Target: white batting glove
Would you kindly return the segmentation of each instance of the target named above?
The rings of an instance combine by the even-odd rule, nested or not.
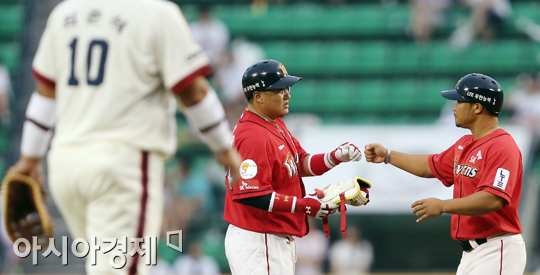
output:
[[[358,147],[353,144],[349,142],[345,142],[347,143],[344,143],[334,150],[330,152],[329,157],[331,163],[335,165],[336,165],[342,162],[356,161],[360,161],[362,158],[362,154]]]
[[[337,211],[339,207],[339,204],[324,203],[318,198],[316,193],[307,195],[303,198],[297,200],[295,209],[295,213],[304,213],[309,215],[315,218],[320,219],[326,218]]]

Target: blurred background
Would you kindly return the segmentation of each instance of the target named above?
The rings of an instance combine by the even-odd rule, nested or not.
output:
[[[534,0],[267,0],[172,0],[179,5],[190,24],[194,35],[210,58],[215,70],[210,79],[225,105],[228,119],[233,127],[247,103],[242,93],[241,75],[248,66],[262,59],[275,59],[283,63],[290,74],[304,78],[292,88],[291,112],[285,119],[288,127],[308,152],[317,153],[329,150],[348,140],[360,146],[376,141],[395,150],[412,153],[437,153],[446,149],[467,132],[453,125],[452,102],[442,99],[439,91],[453,88],[460,77],[472,72],[484,73],[498,80],[505,93],[504,108],[500,118],[501,125],[514,136],[522,152],[525,171],[520,213],[527,249],[527,272],[540,275],[540,203],[540,154],[538,138],[540,131],[540,2]],[[398,169],[362,162],[335,168],[320,178],[304,180],[308,190],[357,176],[367,179],[373,184],[370,205],[347,210],[349,238],[341,238],[339,214],[330,217],[331,239],[324,237],[320,220],[312,220],[312,232],[304,238],[296,238],[298,251],[297,274],[455,274],[461,255],[460,246],[450,238],[450,215],[443,215],[417,224],[410,208],[412,202],[427,197],[452,198],[452,190],[436,180],[415,178]],[[168,248],[162,236],[158,250],[158,262],[151,274],[217,274],[230,272],[224,253],[224,234],[228,225],[222,218],[225,192],[224,173],[182,115],[178,113],[178,153],[167,165],[167,174],[163,232],[183,229],[183,254]],[[0,0],[0,173],[18,160],[20,138],[26,105],[35,85],[32,79],[31,63],[48,14],[60,0]],[[62,266],[60,258],[38,256],[39,265],[32,265],[31,257],[20,259],[14,255],[11,244],[3,233],[0,254],[0,274],[84,274],[84,262],[70,254],[68,266]],[[67,236],[68,232],[53,202],[48,198],[56,228],[55,237]]]

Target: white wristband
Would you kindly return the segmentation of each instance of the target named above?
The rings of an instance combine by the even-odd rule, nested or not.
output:
[[[54,127],[56,120],[56,101],[54,98],[50,98],[43,96],[36,92],[31,95],[25,114],[27,119],[30,119],[48,128]]]
[[[272,212],[274,203],[274,199],[275,199],[276,192],[273,192],[271,196],[269,207],[268,211],[271,212]]]
[[[53,131],[45,130],[37,125],[33,122],[26,120],[23,125],[23,130],[21,140],[21,145],[20,149],[23,156],[35,158],[39,158],[43,157],[47,153],[48,145],[53,135]]]
[[[26,121],[24,122],[21,140],[21,154],[25,156],[39,158],[43,157],[46,153],[51,138],[53,134],[51,130],[54,126],[55,122],[56,102],[54,98],[48,98],[41,95],[36,92],[34,92],[31,97],[26,110]]]
[[[225,118],[225,113],[222,105],[213,89],[210,87],[205,97],[198,103],[192,106],[184,108],[183,112],[190,124],[201,132],[207,141],[208,145],[212,151],[216,152],[230,148],[232,133],[230,130],[228,123]]]
[[[297,197],[295,195],[293,198],[292,208],[291,209],[291,213],[295,213],[295,210],[297,201]]]

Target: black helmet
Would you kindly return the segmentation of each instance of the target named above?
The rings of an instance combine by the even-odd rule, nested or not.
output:
[[[489,76],[477,73],[472,73],[461,78],[456,85],[454,90],[441,91],[441,95],[447,99],[479,103],[484,106],[487,110],[496,115],[497,115],[501,112],[503,101],[503,91],[498,82]]]
[[[303,78],[289,75],[283,65],[279,62],[275,60],[263,60],[249,67],[244,73],[242,79],[242,84],[245,97],[249,100],[255,91],[266,91],[270,90],[281,89],[291,86]]]

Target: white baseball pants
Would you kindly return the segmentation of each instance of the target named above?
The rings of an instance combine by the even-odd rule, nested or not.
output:
[[[295,271],[296,255],[296,243],[291,235],[265,233],[261,233],[245,230],[233,225],[229,225],[225,239],[225,250],[231,271],[232,275],[294,275]]]
[[[520,275],[524,273],[526,262],[526,253],[525,244],[521,234],[508,234],[489,238],[487,242],[479,246],[470,252],[463,252],[460,264],[459,264],[456,275]]]
[[[109,262],[112,252],[118,251],[118,246],[108,253],[103,255],[103,250],[111,244],[102,242],[102,238],[143,238],[147,236],[155,236],[159,237],[162,217],[162,204],[164,173],[164,158],[157,154],[145,152],[125,144],[116,142],[103,142],[72,146],[55,146],[48,155],[49,179],[49,186],[52,196],[66,223],[71,234],[70,246],[75,238],[84,238],[90,243],[95,236],[102,250],[96,252],[95,267],[91,263],[91,256],[86,256],[86,272],[90,275],[106,275],[147,274],[150,267],[145,264],[147,252],[143,258],[137,253],[133,257],[128,254],[133,248],[133,244],[128,241],[126,259],[126,265],[120,269],[113,268]]]

